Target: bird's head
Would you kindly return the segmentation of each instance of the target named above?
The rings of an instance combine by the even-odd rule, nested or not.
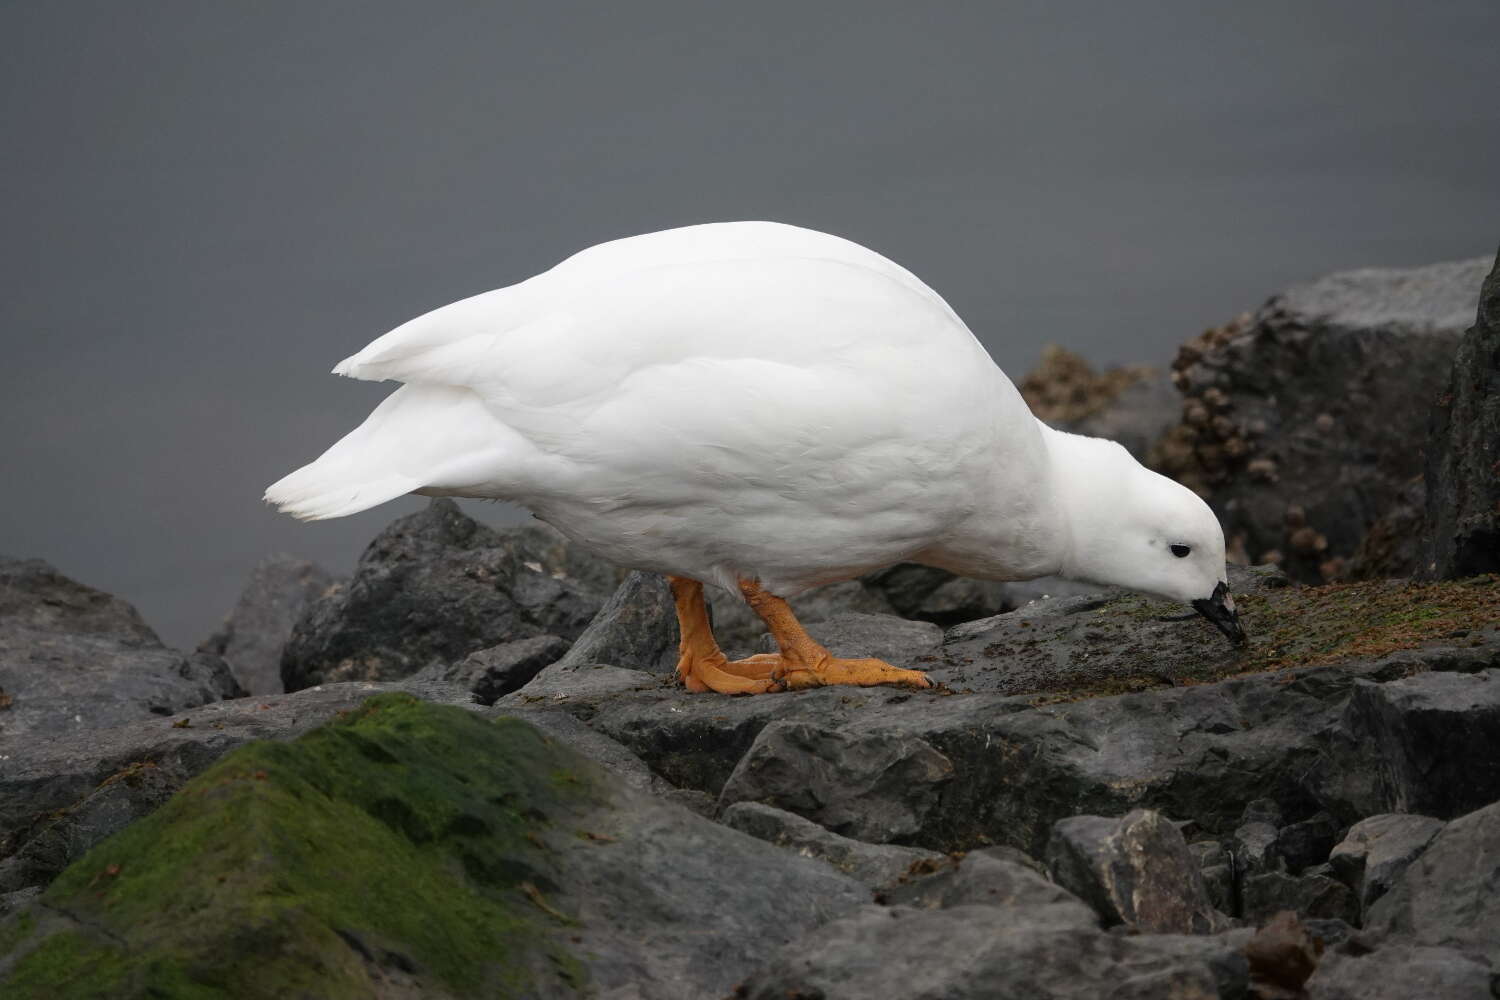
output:
[[[1224,533],[1217,518],[1207,504],[1189,488],[1145,468],[1119,448],[1120,459],[1095,467],[1080,485],[1088,492],[1074,518],[1072,575],[1097,582],[1118,585],[1189,604],[1237,646],[1247,642],[1227,582]]]

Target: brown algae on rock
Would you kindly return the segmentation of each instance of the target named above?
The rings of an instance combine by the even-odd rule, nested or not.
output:
[[[554,827],[568,832],[574,818],[603,795],[595,768],[517,719],[485,721],[461,709],[425,703],[403,694],[382,694],[340,719],[290,743],[260,742],[236,750],[194,780],[160,810],[105,841],[65,871],[37,902],[1,923],[0,997],[141,996],[364,997],[385,987],[445,996],[567,995],[584,988],[582,966],[560,942],[557,923],[527,897],[550,886],[547,836]]]

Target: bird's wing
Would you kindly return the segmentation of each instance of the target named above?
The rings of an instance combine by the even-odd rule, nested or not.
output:
[[[685,227],[608,242],[577,253],[549,271],[517,284],[464,299],[420,316],[381,337],[334,368],[334,373],[367,380],[450,381],[467,360],[500,338],[514,337],[519,342],[552,341],[578,312],[591,312],[590,303],[611,290],[637,281],[652,282],[646,275],[662,275],[712,264],[805,260],[838,262],[871,271],[935,306],[961,327],[961,322],[944,301],[914,275],[882,256],[848,240],[801,228],[768,222],[736,222]]]

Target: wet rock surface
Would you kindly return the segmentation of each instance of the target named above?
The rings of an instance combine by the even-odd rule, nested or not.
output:
[[[69,579],[41,560],[19,560],[0,557],[0,758],[15,745],[60,739],[141,718],[159,717],[242,693],[223,658],[210,653],[184,653],[165,647],[132,606],[122,600]]]

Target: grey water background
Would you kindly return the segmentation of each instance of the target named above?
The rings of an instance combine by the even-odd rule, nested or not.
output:
[[[422,502],[410,498],[340,521],[301,525],[262,506],[262,488],[354,427],[391,388],[332,378],[329,367],[400,321],[456,298],[519,280],[598,240],[714,219],[771,218],[844,234],[906,264],[947,298],[1012,376],[1023,374],[1052,341],[1101,363],[1169,360],[1177,343],[1291,283],[1345,267],[1413,265],[1494,252],[1500,223],[1500,2],[1386,2],[913,4],[880,2],[548,3],[0,2],[0,483],[0,553],[44,557],[72,576],[132,600],[170,643],[193,644],[212,628],[259,557],[282,549],[346,572],[379,527]],[[495,523],[521,516],[503,507],[469,505]]]

